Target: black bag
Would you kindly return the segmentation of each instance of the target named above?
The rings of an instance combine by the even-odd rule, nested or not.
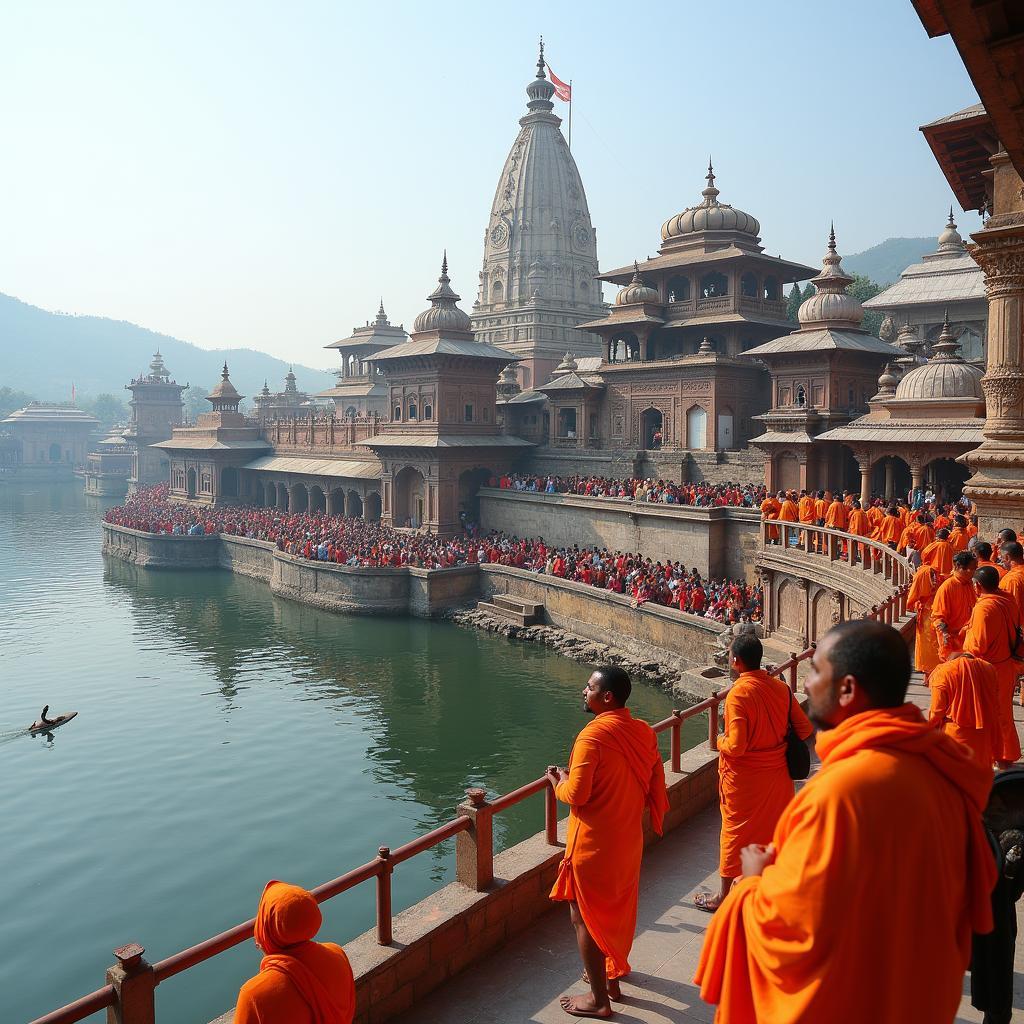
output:
[[[788,772],[791,779],[796,780],[804,780],[808,778],[810,771],[811,759],[809,749],[805,741],[800,739],[792,723],[791,717],[793,697],[792,691],[790,689],[785,740],[786,747],[785,755]]]

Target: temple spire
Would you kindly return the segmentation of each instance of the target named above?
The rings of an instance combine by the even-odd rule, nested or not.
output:
[[[711,156],[709,155],[708,170],[706,176],[707,185],[702,192],[704,199],[704,205],[709,206],[717,205],[717,198],[720,192],[715,186],[715,178]]]
[[[546,64],[544,54],[544,46],[543,37],[541,34],[539,42],[539,57],[537,63],[537,71],[536,78],[541,79],[546,78],[545,68]]]

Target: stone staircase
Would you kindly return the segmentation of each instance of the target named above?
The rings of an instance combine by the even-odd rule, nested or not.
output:
[[[527,601],[511,595],[494,595],[492,602],[482,601],[478,602],[477,609],[495,617],[502,618],[521,626],[526,626],[542,624],[544,620],[544,604]]]

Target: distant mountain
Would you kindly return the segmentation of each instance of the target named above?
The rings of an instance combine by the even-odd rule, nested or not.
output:
[[[844,269],[852,273],[862,274],[880,285],[888,285],[897,280],[901,272],[910,265],[920,261],[920,257],[937,249],[937,237],[924,237],[922,238],[891,238],[862,252],[843,257],[842,264]]]
[[[72,383],[80,396],[94,396],[106,392],[128,399],[122,387],[133,377],[146,372],[153,353],[159,349],[172,376],[180,383],[189,383],[209,389],[218,381],[224,360],[228,362],[232,382],[242,394],[252,398],[267,380],[272,391],[282,391],[289,363],[252,349],[203,350],[185,341],[157,333],[131,323],[92,316],[71,316],[49,312],[0,293],[0,385],[29,393],[40,400],[68,400]],[[295,364],[298,389],[314,394],[335,384],[333,374]]]

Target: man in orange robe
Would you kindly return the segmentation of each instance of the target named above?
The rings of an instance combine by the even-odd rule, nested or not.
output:
[[[259,973],[244,984],[240,991],[234,1015],[234,1024],[351,1024],[355,1011],[355,988],[352,970],[346,955],[338,944],[312,942],[323,920],[315,898],[304,889],[275,880],[265,886],[257,912],[254,939],[264,954]]]
[[[936,632],[940,658],[945,661],[950,654],[964,649],[963,641],[976,600],[973,578],[976,567],[976,560],[971,552],[961,552],[954,556],[952,564],[952,574],[939,585],[932,606],[932,618]]]
[[[848,520],[848,532],[857,536],[870,537],[873,532],[868,514],[863,510],[859,501],[854,499]],[[860,544],[858,548],[860,561],[864,562],[866,555],[866,545]]]
[[[998,676],[997,711],[999,722],[999,740],[995,746],[995,760],[1000,768],[1008,767],[1021,758],[1021,747],[1013,719],[1013,695],[1018,675],[1024,670],[1024,664],[1014,657],[1017,634],[1021,624],[1021,614],[1016,602],[1010,595],[1000,590],[998,574],[990,566],[975,571],[974,580],[978,594],[963,644],[963,650],[993,665]]]
[[[789,493],[778,492],[781,503],[777,519],[781,522],[799,522],[798,507]],[[791,545],[796,543],[797,531],[782,528],[782,544]]]
[[[907,607],[916,612],[915,631],[915,668],[924,674],[926,683],[929,679],[929,675],[941,662],[936,634],[933,623],[933,603],[935,594],[940,582],[936,570],[928,564],[923,564],[915,573],[907,598]]]
[[[992,784],[991,771],[980,768],[964,748],[927,722],[913,703],[904,703],[911,670],[907,645],[892,627],[868,620],[850,620],[829,631],[817,646],[806,685],[811,720],[822,729],[816,743],[823,765],[787,806],[769,847],[752,846],[743,851],[743,875],[714,916],[707,931],[696,978],[703,1000],[718,1005],[717,1024],[798,1024],[952,1022],[960,1002],[973,931],[984,934],[993,928],[990,898],[996,879],[996,866],[980,819]]]
[[[845,531],[847,526],[847,510],[838,494],[833,499],[827,510],[825,520],[825,526],[830,529]]]
[[[955,553],[948,539],[949,531],[941,528],[936,534],[935,539],[922,550],[922,562],[933,566],[943,578],[948,577],[952,570],[952,560]]]
[[[990,566],[996,569],[1002,580],[1007,572],[1007,568],[993,559],[993,552],[992,545],[985,541],[978,541],[974,546],[973,550],[978,560],[978,567]]]
[[[810,737],[812,726],[786,684],[761,669],[763,650],[761,641],[750,632],[735,637],[730,650],[730,667],[736,678],[724,701],[724,734],[718,739],[721,825],[719,871],[721,883],[719,894],[699,893],[694,902],[701,909],[713,912],[724,900],[735,879],[740,875],[740,851],[752,843],[769,843],[781,813],[794,795],[794,784],[789,775],[785,757],[787,732],[790,721],[801,740]]]
[[[799,520],[802,524],[813,525],[815,522],[815,500],[813,496],[806,491],[802,491],[798,504],[798,516]],[[816,550],[817,545],[817,535],[812,534],[812,542]],[[803,534],[801,537],[801,543],[803,543]]]
[[[781,502],[769,494],[762,502],[760,508],[762,521],[772,521],[776,520],[781,509]],[[777,543],[779,539],[779,530],[775,527],[770,527],[767,531],[767,539],[769,543]]]
[[[945,733],[968,748],[979,765],[990,771],[994,757],[994,750],[1000,741],[997,705],[998,677],[995,666],[961,651],[936,668],[929,681],[931,692],[929,719],[932,723],[941,725]]]
[[[896,506],[890,506],[879,524],[877,539],[894,549],[903,532],[903,526]]]
[[[824,526],[828,508],[831,500],[831,496],[827,491],[819,490],[815,500],[815,520],[817,525]]]
[[[1000,589],[1010,595],[1017,603],[1020,613],[1024,618],[1024,546],[1017,542],[1011,542],[1003,546],[1002,553],[1008,567],[1003,572],[1000,583]],[[978,543],[975,550],[979,555],[979,569],[984,564],[991,564],[997,571],[1001,568],[991,563],[983,563],[977,548],[982,548],[982,543]]]
[[[921,552],[934,540],[934,533],[928,521],[928,517],[923,513],[918,513],[915,517],[909,520],[902,533],[897,545],[897,550],[905,552],[910,546]]]
[[[965,517],[959,515],[954,518],[954,525],[949,535],[949,541],[955,553],[962,551],[967,549],[970,539],[970,535],[967,529],[967,521]]]
[[[550,899],[570,902],[571,917],[591,991],[589,995],[561,998],[562,1008],[571,1015],[604,1018],[611,1016],[610,998],[620,999],[618,979],[630,973],[628,958],[635,932],[643,838],[642,820],[645,808],[650,808],[652,828],[660,834],[668,804],[663,765],[655,733],[648,724],[632,718],[626,704],[632,689],[628,674],[619,667],[599,667],[590,677],[584,692],[584,707],[596,717],[579,733],[572,749],[568,770],[549,766],[548,776],[558,799],[571,807],[565,853]]]

